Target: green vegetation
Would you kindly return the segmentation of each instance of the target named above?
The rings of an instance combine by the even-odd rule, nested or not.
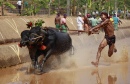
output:
[[[32,21],[27,22],[26,26],[27,24],[27,28],[29,28],[29,29],[33,27],[38,27],[36,26],[42,27],[43,23],[45,23],[42,19],[38,19],[36,22]]]
[[[130,9],[130,5],[129,7],[130,1],[130,0],[24,0],[23,4],[24,6],[23,16],[24,15],[36,15],[41,9],[44,10],[44,9],[48,9],[49,13],[50,14],[51,14],[50,12],[50,8],[54,8],[51,11],[52,13],[56,13],[52,11],[57,11],[58,13],[61,9],[61,8],[65,10],[66,12],[67,5],[67,1],[71,2],[70,3],[69,10],[72,15],[77,15],[77,14],[79,11],[83,13],[81,14],[89,13],[93,13],[91,12],[96,11],[100,12],[105,11],[111,14],[112,12],[116,12],[118,10],[125,11],[124,13],[125,15],[127,10],[128,12]],[[10,7],[14,9],[17,8],[8,2],[10,1],[8,0],[0,0],[0,5],[3,9],[3,5]]]
[[[24,8],[24,15],[36,15],[37,13],[37,11],[38,13],[40,9],[41,10],[43,8],[48,8],[49,0],[27,0],[23,2],[25,7]]]
[[[4,6],[7,7],[11,7],[9,8],[15,9],[16,7],[12,4],[10,3],[6,0],[0,0],[1,12],[2,14],[0,15],[4,15]]]

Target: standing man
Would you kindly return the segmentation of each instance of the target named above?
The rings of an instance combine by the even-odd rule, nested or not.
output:
[[[102,41],[99,46],[96,58],[96,61],[95,62],[91,62],[94,66],[98,67],[100,56],[101,58],[101,52],[104,48],[105,47],[108,45],[109,46],[108,55],[110,58],[113,54],[113,52],[117,52],[117,49],[115,47],[116,36],[114,34],[114,28],[112,23],[109,18],[107,13],[103,12],[102,11],[100,18],[101,16],[102,22],[98,25],[96,26],[91,29],[90,28],[89,35],[92,34],[93,31],[98,30],[101,28],[103,28],[105,33],[105,35]]]
[[[92,27],[92,19],[93,19],[91,14],[88,13],[87,16],[90,23],[90,27]]]
[[[60,22],[61,20],[60,13],[57,13],[57,15],[55,19],[55,25],[57,29],[60,29]]]
[[[66,33],[67,31],[67,29],[69,29],[66,23],[66,21],[67,15],[65,14],[64,13],[63,18],[62,17],[60,22],[61,28],[61,32],[62,32]]]
[[[97,26],[98,22],[97,18],[95,17],[97,16],[93,16],[92,20],[91,18],[92,26],[93,27]]]
[[[27,8],[29,7],[28,1],[24,1],[24,7]]]
[[[84,29],[88,34],[90,27],[90,23],[87,16],[84,16],[84,20],[83,18],[84,24]]]
[[[19,0],[17,2],[19,14],[21,15],[21,10],[22,2],[23,1]]]
[[[81,13],[79,12],[77,19],[77,24],[78,30],[84,30],[83,27],[84,22],[82,16],[81,18]],[[80,31],[80,33],[81,33],[81,32]]]
[[[118,30],[118,25],[119,21],[118,16],[117,18],[115,13],[113,17],[114,25],[115,30]]]

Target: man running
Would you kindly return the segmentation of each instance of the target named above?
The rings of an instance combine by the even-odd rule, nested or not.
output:
[[[101,52],[105,46],[106,47],[108,45],[109,45],[108,56],[110,57],[114,54],[112,53],[117,51],[117,49],[115,47],[116,36],[114,34],[114,27],[108,16],[108,14],[104,12],[102,12],[100,18],[101,16],[102,22],[98,25],[89,30],[89,35],[93,33],[92,32],[96,31],[94,30],[100,30],[98,29],[103,28],[105,33],[104,39],[102,41],[99,46],[96,58],[96,61],[95,62],[91,62],[94,66],[98,67],[100,56],[101,58]]]

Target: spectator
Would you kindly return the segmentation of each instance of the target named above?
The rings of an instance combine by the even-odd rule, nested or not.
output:
[[[79,12],[77,19],[77,24],[78,30],[83,30],[83,24],[84,22],[82,16],[81,18],[81,13]],[[81,32],[80,33],[81,35]]]
[[[99,25],[102,21],[101,17],[98,16],[97,21],[98,19],[98,23]],[[104,29],[102,28],[100,28],[100,31],[104,32]]]
[[[99,25],[102,21],[102,20],[99,16],[98,18],[97,21],[98,19],[98,23]]]
[[[95,27],[98,23],[98,21],[94,15],[92,19],[91,18],[92,26],[93,27]]]
[[[22,2],[23,1],[19,0],[17,2],[19,14],[21,15],[21,10]]]
[[[88,13],[87,16],[90,23],[90,27],[92,27],[92,21],[91,20],[93,19],[91,15]]]
[[[27,1],[24,1],[24,7],[27,8],[28,8],[29,5]]]
[[[67,29],[69,29],[66,23],[66,21],[67,15],[65,13],[62,19],[61,17],[60,26],[61,24],[61,32],[62,32],[66,33],[67,31]]]
[[[57,29],[60,29],[60,22],[61,20],[60,13],[57,13],[57,16],[55,18],[55,25]]]
[[[90,28],[90,23],[87,16],[84,16],[84,29],[88,34],[88,32]]]
[[[117,30],[118,30],[118,26],[119,20],[116,16],[116,15],[115,13],[113,17],[114,23],[114,29]]]

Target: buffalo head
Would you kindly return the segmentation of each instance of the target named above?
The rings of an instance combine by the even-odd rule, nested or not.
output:
[[[33,27],[32,29],[31,27],[29,38],[29,44],[37,44],[40,40],[40,42],[43,41],[46,35],[47,34],[45,30],[44,30],[39,27]]]
[[[28,44],[29,40],[29,30],[24,30],[21,34],[21,40],[19,45],[20,47],[25,46]]]

